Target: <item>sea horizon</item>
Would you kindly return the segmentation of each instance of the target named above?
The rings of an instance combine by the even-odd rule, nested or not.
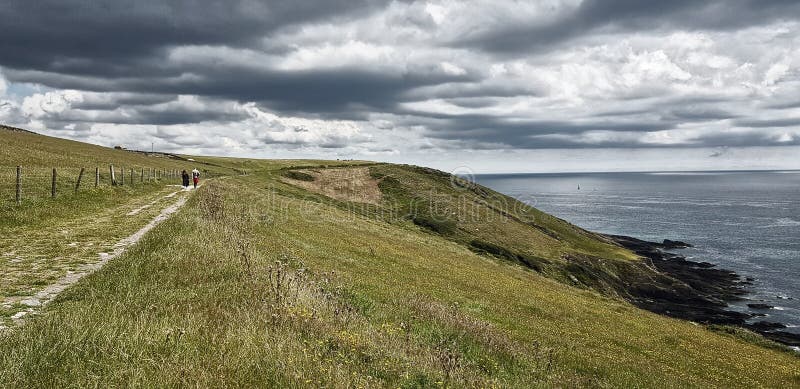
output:
[[[557,172],[553,171],[547,172],[502,172],[480,173],[473,173],[472,176],[481,176],[504,175],[508,176],[517,175],[521,176],[532,175],[586,174],[615,174],[619,173],[640,174],[710,174],[733,173],[787,173],[792,174],[800,173],[800,168],[796,169],[748,169],[694,170],[660,170],[642,171],[638,170],[624,171],[573,171]],[[455,173],[461,177],[462,174]]]

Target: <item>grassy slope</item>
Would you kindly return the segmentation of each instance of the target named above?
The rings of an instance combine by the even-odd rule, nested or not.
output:
[[[38,167],[91,167],[98,166],[102,167],[112,163],[118,166],[165,168],[183,169],[188,167],[187,162],[158,156],[149,156],[144,154],[110,148],[27,132],[11,131],[0,127],[0,136],[2,143],[0,150],[0,166],[14,166],[18,165]]]
[[[281,183],[276,170],[299,162],[240,162],[252,175],[220,179],[201,189],[183,211],[148,235],[136,248],[65,293],[44,314],[21,329],[0,338],[0,382],[13,386],[161,385],[231,386],[235,385],[424,386],[601,386],[788,387],[800,385],[800,361],[796,356],[762,347],[685,322],[646,313],[618,300],[570,287],[515,265],[476,254],[459,241],[474,236],[441,237],[405,221],[376,217],[377,208],[357,207],[353,213],[344,205]],[[579,234],[580,239],[524,246],[529,236],[545,243],[550,235],[521,235],[503,244],[556,261],[562,253],[586,251],[624,262],[630,256],[554,219],[545,226],[561,234]],[[376,174],[404,175],[404,179],[430,180],[397,167],[377,166]],[[482,238],[504,239],[503,233]],[[403,189],[394,198],[403,200]]]
[[[94,168],[100,167],[101,185],[109,185],[109,163],[115,166],[118,180],[122,178],[120,169],[124,167],[126,183],[130,184],[130,169],[134,169],[135,179],[134,184],[140,184],[142,168],[147,169],[190,170],[196,167],[204,172],[205,177],[232,173],[231,169],[205,164],[201,157],[194,163],[164,157],[160,155],[150,155],[120,150],[26,132],[8,130],[0,127],[0,203],[0,207],[7,206],[13,202],[15,193],[15,178],[16,166],[21,165],[23,169],[23,198],[27,201],[35,201],[40,198],[49,199],[51,183],[51,169],[56,167],[58,172],[57,189],[60,196],[68,196],[72,194],[80,169],[87,168],[82,181],[82,189],[91,189],[94,184]]]
[[[458,230],[451,235],[454,240],[468,242],[476,239],[494,242],[504,247],[512,247],[519,253],[551,260],[561,260],[564,254],[581,253],[612,259],[626,260],[636,258],[629,251],[603,241],[598,236],[534,208],[525,206],[514,199],[484,187],[453,179],[435,170],[397,165],[378,165],[373,168],[373,175],[380,178],[387,177],[382,183],[383,190],[391,196],[391,203],[403,205],[410,200],[416,204],[415,211],[429,214],[434,219],[444,220],[451,219],[455,222]],[[409,205],[405,213],[414,213]]]
[[[582,288],[598,290],[610,295],[625,295],[632,288],[657,292],[680,282],[654,273],[631,252],[609,242],[603,237],[582,229],[490,189],[469,183],[436,170],[411,166],[384,164],[370,164],[371,175],[377,182],[384,197],[379,205],[350,203],[333,199],[297,188],[271,187],[274,191],[304,199],[337,206],[371,218],[401,225],[416,224],[427,230],[479,252],[493,255],[525,266],[559,281]],[[326,169],[283,169],[279,173],[284,176],[296,172],[318,176],[316,181],[325,181]],[[359,188],[344,186],[342,194],[359,192]],[[348,176],[340,168],[335,176]],[[266,180],[276,179],[267,173]],[[301,180],[294,186],[304,186]]]

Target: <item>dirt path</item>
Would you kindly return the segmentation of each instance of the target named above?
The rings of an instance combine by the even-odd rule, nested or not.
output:
[[[1,301],[2,306],[8,308],[13,306],[17,307],[16,312],[10,316],[11,322],[16,325],[21,324],[26,316],[32,314],[55,298],[58,294],[84,277],[103,267],[107,262],[123,254],[127,248],[139,241],[146,233],[178,211],[186,202],[188,195],[181,192],[171,192],[164,197],[163,193],[153,200],[127,213],[126,217],[133,217],[143,211],[163,201],[173,200],[177,195],[177,200],[165,207],[145,225],[135,232],[119,241],[104,252],[98,254],[99,260],[81,264],[71,270],[67,271],[65,275],[45,286],[33,295],[23,296],[10,296]],[[0,322],[0,331],[6,327]],[[109,218],[106,222],[113,224],[113,220]]]

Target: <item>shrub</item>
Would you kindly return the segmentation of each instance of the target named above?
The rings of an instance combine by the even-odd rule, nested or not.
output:
[[[542,272],[542,264],[550,263],[546,259],[517,253],[495,244],[480,240],[472,240],[470,243],[470,249],[479,253],[485,253],[516,262],[520,263],[529,268],[538,272]]]
[[[414,224],[428,229],[442,235],[450,235],[456,232],[457,226],[456,222],[452,220],[444,218],[440,218],[426,215],[415,215],[411,218]]]
[[[287,178],[302,181],[309,181],[307,182],[315,181],[315,177],[313,175],[306,173],[298,171],[290,170],[282,172],[282,175]]]

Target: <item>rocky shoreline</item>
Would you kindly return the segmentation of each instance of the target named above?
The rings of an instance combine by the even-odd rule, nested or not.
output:
[[[748,294],[752,279],[743,279],[734,272],[718,268],[712,263],[690,261],[683,256],[668,251],[692,246],[688,243],[677,241],[665,240],[661,243],[646,241],[626,236],[606,235],[607,238],[649,260],[648,266],[675,280],[675,284],[667,287],[653,288],[631,288],[627,290],[629,301],[639,307],[659,314],[706,324],[719,324],[739,326],[760,334],[769,339],[793,347],[800,347],[800,335],[784,331],[785,325],[781,323],[762,321],[750,322],[755,318],[763,315],[738,312],[729,310],[728,302],[745,300],[744,296]],[[761,308],[760,304],[750,304]]]

